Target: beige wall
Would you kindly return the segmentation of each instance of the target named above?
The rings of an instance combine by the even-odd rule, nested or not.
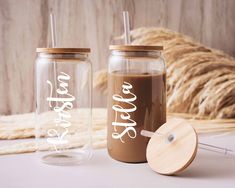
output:
[[[93,63],[94,71],[103,68],[107,66],[108,46],[112,42],[114,37],[122,34],[123,27],[122,22],[122,10],[129,10],[132,28],[147,26],[161,26],[190,35],[195,39],[209,46],[223,50],[231,55],[235,56],[235,0],[53,0],[0,0],[0,114],[11,114],[28,112],[33,111],[34,107],[33,102],[34,95],[33,91],[34,85],[33,81],[34,73],[35,47],[44,47],[50,44],[50,38],[48,18],[50,9],[56,14],[58,35],[58,45],[64,47],[91,47],[92,51],[91,56]],[[95,100],[95,104],[100,106],[105,105],[105,99]]]

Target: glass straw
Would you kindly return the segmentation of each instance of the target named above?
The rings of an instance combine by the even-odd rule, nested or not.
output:
[[[131,41],[130,40],[130,25],[129,16],[129,12],[127,11],[123,11],[123,16],[124,28],[124,32],[125,44],[128,45],[129,45]],[[128,72],[129,70],[129,62],[127,59],[126,64],[126,68]]]
[[[55,18],[53,12],[51,12],[50,15],[50,22],[51,34],[52,44],[52,48],[55,48],[57,46],[56,35],[56,27]],[[56,72],[57,68],[56,61],[53,61],[53,66],[54,76],[54,80],[56,91],[57,89],[57,70]],[[56,93],[56,98],[57,96],[57,91]],[[57,103],[56,101],[56,105],[57,107]]]
[[[52,47],[55,48],[56,46],[56,37],[55,24],[55,20],[54,15],[51,11],[50,15],[50,19],[51,33],[52,43]]]
[[[221,147],[220,147],[213,145],[202,143],[199,142],[198,144],[200,149],[221,154],[225,156],[235,157],[235,151],[232,150],[227,148]],[[157,132],[153,132],[145,130],[142,130],[141,133],[141,135],[147,137],[151,137],[155,134],[157,134],[161,136],[164,136],[164,134]],[[174,140],[174,136],[175,135],[172,134],[168,135],[167,139],[169,143],[173,141]]]
[[[129,12],[127,11],[123,11],[123,17],[124,25],[124,29],[125,43],[126,45],[130,44],[130,27],[129,16]]]

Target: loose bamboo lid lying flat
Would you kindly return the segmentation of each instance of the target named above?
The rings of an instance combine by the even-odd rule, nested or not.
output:
[[[189,166],[196,156],[198,144],[198,138],[196,133],[192,126],[179,119],[172,119],[166,123],[159,128],[152,136],[148,144],[146,153],[149,166],[155,171],[161,174],[168,175],[175,174],[183,170]]]

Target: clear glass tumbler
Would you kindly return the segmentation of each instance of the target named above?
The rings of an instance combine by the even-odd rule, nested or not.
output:
[[[55,165],[67,165],[83,163],[91,157],[91,135],[92,101],[92,70],[91,63],[88,57],[90,50],[89,48],[37,48],[36,73],[36,118],[37,122],[36,131],[36,140],[38,153],[44,163]]]

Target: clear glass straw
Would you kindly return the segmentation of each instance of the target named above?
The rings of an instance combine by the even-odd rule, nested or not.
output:
[[[123,18],[124,28],[124,32],[125,44],[128,45],[131,43],[130,38],[130,25],[129,16],[129,12],[127,11],[123,11]],[[126,68],[128,72],[130,68],[129,66],[129,62],[127,59],[126,64]]]
[[[225,156],[235,157],[235,151],[232,150],[227,148],[221,147],[220,147],[213,145],[202,143],[199,142],[198,144],[200,149],[221,154]],[[147,137],[151,137],[155,134],[159,134],[161,136],[166,136],[163,134],[158,132],[154,132],[156,133],[150,131],[144,130],[142,130],[141,133],[141,135]],[[173,134],[169,134],[167,138],[168,141],[171,142],[174,140],[174,136]]]
[[[221,154],[227,156],[235,157],[235,151],[232,150],[227,148],[221,147],[220,147],[213,145],[202,143],[199,142],[198,145],[199,143],[199,148],[204,150],[213,152]]]
[[[53,12],[51,12],[50,15],[50,22],[51,34],[52,44],[52,48],[55,48],[57,46],[56,33],[56,27],[55,18]],[[54,80],[56,91],[57,89],[57,68],[56,61],[53,61],[53,66],[54,76]],[[56,98],[57,96],[57,91],[56,93]],[[57,107],[57,103],[56,101],[56,105]]]
[[[129,16],[129,12],[127,11],[123,11],[123,15],[124,27],[124,32],[125,40],[125,44],[130,44],[130,25]]]
[[[54,15],[51,11],[50,16],[50,21],[51,33],[52,43],[52,47],[55,48],[57,44],[56,43],[56,35],[55,26],[56,28],[55,23],[56,25]]]

